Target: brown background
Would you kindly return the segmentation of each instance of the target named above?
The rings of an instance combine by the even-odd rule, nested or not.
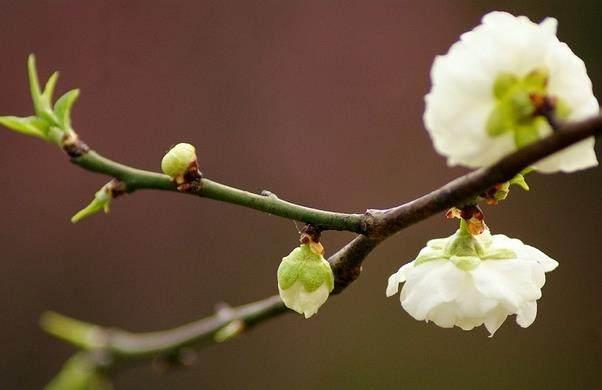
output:
[[[210,178],[255,191],[267,188],[284,198],[322,208],[360,212],[366,208],[392,206],[425,193],[464,172],[446,167],[443,159],[434,152],[422,122],[423,96],[429,89],[429,69],[435,55],[444,53],[459,34],[473,27],[487,10],[506,9],[539,20],[548,14],[560,18],[559,35],[587,62],[595,86],[602,86],[600,5],[598,1],[109,1],[0,1],[0,113],[26,114],[31,111],[25,76],[25,55],[35,51],[44,78],[53,69],[61,70],[60,91],[77,86],[83,93],[73,112],[76,129],[90,145],[108,156],[139,167],[157,170],[163,153],[173,142],[188,141],[197,145],[202,169]],[[400,310],[398,298],[384,298],[385,279],[418,251],[427,239],[450,234],[456,226],[440,217],[431,218],[386,242],[367,260],[362,277],[342,295],[331,300],[311,322],[290,314],[268,323],[239,339],[201,351],[195,367],[160,376],[147,365],[125,371],[115,380],[118,389],[434,389],[593,389],[602,386],[600,233],[602,168],[569,175],[531,175],[531,193],[515,191],[501,207],[485,209],[491,229],[524,239],[560,261],[560,267],[548,278],[536,323],[522,330],[510,318],[492,340],[482,328],[471,332],[442,329],[416,321]],[[1,130],[0,135],[0,347],[0,389],[38,389],[56,373],[73,349],[43,334],[36,325],[41,312],[49,308],[86,320],[138,330],[167,328],[209,314],[217,302],[244,303],[275,293],[275,270],[280,259],[297,244],[294,223],[226,204],[168,193],[142,192],[115,201],[111,214],[72,225],[67,221],[107,179],[71,166],[59,151],[41,142]],[[329,255],[348,240],[351,234],[328,233],[324,240]]]

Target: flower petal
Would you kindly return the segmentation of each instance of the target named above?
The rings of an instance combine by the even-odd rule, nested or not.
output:
[[[506,306],[510,311],[514,312],[527,300],[534,300],[540,298],[541,292],[532,279],[532,267],[529,262],[517,260],[502,260],[500,261],[485,261],[476,269],[471,272],[473,276],[476,288],[484,295],[498,300]]]
[[[484,323],[486,328],[490,334],[492,338],[495,333],[503,323],[507,317],[508,313],[502,306],[498,306],[498,307],[490,312],[485,319]]]
[[[468,276],[466,272],[461,271],[448,261],[432,261],[415,266],[407,275],[408,279],[405,284],[400,295],[402,306],[408,313],[418,320],[424,320],[431,309],[440,304],[454,300],[460,292]],[[414,280],[415,275],[420,271],[420,280]]]
[[[521,327],[525,328],[531,325],[535,320],[537,312],[537,305],[536,301],[529,301],[520,307],[517,313],[516,321]]]

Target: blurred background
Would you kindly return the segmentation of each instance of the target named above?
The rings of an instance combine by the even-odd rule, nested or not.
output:
[[[141,168],[157,170],[163,153],[177,141],[196,144],[202,170],[211,179],[254,191],[268,189],[286,199],[321,208],[352,212],[397,205],[438,187],[465,171],[447,168],[444,159],[435,153],[421,120],[433,57],[445,53],[458,36],[478,24],[482,14],[498,8],[538,20],[550,15],[559,18],[559,34],[586,63],[598,95],[602,92],[601,1],[149,1],[65,1],[0,0],[0,81],[0,113],[28,115],[31,111],[26,76],[26,54],[35,52],[42,77],[60,69],[59,92],[78,86],[83,93],[73,112],[75,128],[91,146],[107,156]],[[195,366],[159,375],[147,363],[121,372],[114,381],[118,389],[477,389],[602,389],[601,276],[600,235],[602,168],[567,175],[530,175],[531,193],[514,190],[508,202],[484,209],[492,230],[521,238],[559,260],[561,266],[548,277],[536,322],[528,330],[517,327],[512,316],[491,340],[483,328],[468,332],[417,322],[400,309],[398,298],[384,298],[387,277],[415,255],[427,239],[451,235],[457,224],[438,216],[405,230],[378,248],[365,263],[363,276],[341,295],[334,298],[310,322],[291,314],[269,322],[228,343],[201,350]],[[297,245],[298,235],[293,222],[226,204],[176,194],[148,191],[118,199],[108,216],[99,215],[72,226],[68,218],[87,203],[107,179],[71,166],[63,154],[48,144],[1,129],[0,134],[0,286],[1,328],[0,389],[37,389],[53,377],[74,349],[44,334],[37,325],[40,314],[48,308],[91,322],[139,331],[167,328],[211,314],[216,303],[242,304],[276,293],[275,271],[281,258]],[[346,233],[326,233],[323,240],[329,255],[353,237]]]

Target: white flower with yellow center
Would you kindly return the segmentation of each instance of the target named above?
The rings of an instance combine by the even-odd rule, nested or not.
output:
[[[449,165],[462,165],[473,168],[490,165],[511,152],[551,133],[552,129],[538,108],[536,103],[545,98],[554,103],[556,118],[563,120],[580,120],[598,113],[599,106],[583,61],[572,52],[570,48],[556,37],[557,19],[547,18],[537,25],[524,16],[517,17],[504,12],[492,12],[483,17],[482,24],[461,36],[446,55],[436,57],[431,72],[432,89],[425,98],[426,106],[424,121],[437,151],[447,157]],[[559,171],[569,172],[597,165],[593,136],[536,163],[537,170],[548,173]]]
[[[429,241],[415,260],[402,266],[399,270],[389,278],[386,294],[391,296],[397,293],[400,283],[405,283],[400,294],[401,305],[411,316],[418,320],[431,321],[441,327],[448,328],[455,326],[468,330],[484,324],[492,337],[508,315],[516,314],[516,322],[522,327],[529,327],[535,319],[537,311],[537,301],[541,296],[541,289],[545,282],[545,273],[557,268],[558,263],[537,249],[524,244],[519,239],[512,239],[504,235],[491,235],[488,230],[477,236],[471,236],[463,221],[461,228],[451,237]]]

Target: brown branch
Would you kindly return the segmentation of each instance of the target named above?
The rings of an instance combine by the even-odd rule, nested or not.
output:
[[[563,125],[553,134],[509,155],[490,167],[475,171],[456,179],[440,188],[415,200],[393,208],[381,210],[369,210],[364,216],[363,222],[367,234],[358,236],[328,259],[335,274],[335,295],[343,290],[358,277],[364,260],[379,243],[403,229],[451,207],[461,205],[498,183],[508,181],[523,169],[556,152],[591,136],[602,134],[602,116],[597,116],[586,120]],[[217,314],[186,325],[164,331],[139,334],[112,328],[105,328],[71,319],[54,313],[45,315],[42,324],[46,331],[88,352],[86,360],[87,364],[96,356],[103,356],[95,365],[97,370],[106,370],[113,367],[113,361],[126,361],[157,356],[178,356],[182,349],[191,345],[202,346],[227,340],[268,319],[273,318],[287,311],[277,295],[239,307],[219,310]],[[108,367],[106,361],[107,352],[110,357]]]

